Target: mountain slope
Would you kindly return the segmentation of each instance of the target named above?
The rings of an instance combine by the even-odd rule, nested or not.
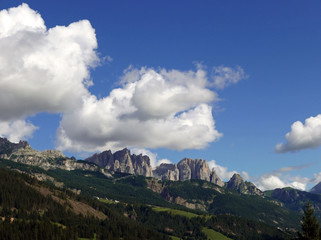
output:
[[[147,229],[138,223],[118,214],[104,204],[74,194],[68,191],[64,191],[50,187],[24,174],[21,174],[14,171],[0,168],[0,214],[2,221],[0,219],[0,239],[78,239],[78,237],[93,238],[94,233],[98,239],[117,239],[121,238],[130,239],[169,239],[166,236],[151,229]]]
[[[135,209],[135,213],[127,213],[126,206],[146,204],[166,207],[172,209],[180,209],[186,211],[192,211],[200,216],[204,216],[206,221],[199,227],[200,232],[196,233],[201,235],[201,228],[205,227],[208,218],[208,214],[215,214],[221,223],[216,221],[216,226],[208,227],[226,234],[236,234],[238,228],[230,229],[230,224],[234,221],[243,222],[250,221],[253,228],[250,232],[256,236],[252,238],[247,235],[248,239],[271,239],[262,237],[258,238],[253,232],[259,232],[266,234],[274,232],[276,227],[280,227],[284,230],[278,232],[282,239],[286,239],[294,233],[285,229],[294,227],[299,225],[299,219],[298,215],[293,216],[291,211],[282,208],[258,196],[241,195],[236,192],[223,188],[209,182],[201,180],[174,181],[161,181],[151,178],[119,173],[113,175],[113,178],[107,178],[103,173],[79,170],[68,171],[60,169],[45,170],[40,168],[10,161],[11,160],[1,160],[0,167],[16,169],[27,172],[32,175],[36,176],[40,176],[47,181],[52,182],[57,185],[62,186],[92,198],[97,196],[103,201],[108,203],[117,200],[121,203],[109,205],[118,212],[123,212],[127,217],[140,219],[139,214],[139,210]],[[162,225],[164,228],[156,228],[166,234],[175,234],[164,230],[166,224],[169,222],[170,216],[162,216]],[[146,215],[150,210],[146,209],[140,213],[143,215],[140,221],[145,225]],[[153,222],[154,217],[160,221],[160,216],[155,216],[152,213],[150,221]],[[265,227],[259,226],[257,221],[266,222]],[[180,232],[181,236],[190,231],[187,227],[184,232]],[[237,239],[244,239],[240,234]],[[234,219],[232,215],[240,216]],[[174,229],[175,225],[168,228]],[[187,208],[193,208],[196,210],[190,210]],[[222,224],[225,228],[219,228]],[[267,233],[264,229],[269,229]],[[225,218],[222,216],[230,216]],[[187,221],[181,219],[179,221]]]
[[[277,189],[265,192],[267,196],[268,195],[273,199],[278,200],[279,204],[281,204],[285,207],[292,210],[302,214],[305,208],[305,203],[310,202],[313,207],[315,211],[315,214],[318,219],[321,220],[321,195],[307,192],[287,187],[282,189]]]

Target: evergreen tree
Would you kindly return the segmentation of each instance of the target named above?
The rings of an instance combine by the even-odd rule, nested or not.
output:
[[[312,206],[309,202],[307,202],[305,208],[304,212],[304,216],[302,217],[301,228],[302,232],[299,233],[299,239],[302,240],[319,240],[320,229],[320,225],[316,218],[314,214],[314,210]]]

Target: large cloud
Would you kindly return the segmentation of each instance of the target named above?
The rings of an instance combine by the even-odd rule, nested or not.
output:
[[[206,147],[208,143],[218,139],[223,135],[215,129],[215,124],[212,114],[212,108],[208,104],[216,99],[216,94],[205,87],[207,81],[206,73],[202,70],[183,72],[175,70],[170,71],[141,68],[127,71],[123,79],[124,84],[121,88],[115,89],[106,97],[98,100],[94,95],[83,100],[83,106],[75,111],[64,114],[58,132],[58,143],[59,149],[77,151],[85,149],[89,151],[100,150],[108,148],[115,149],[123,147],[150,148],[190,149],[198,149]]]
[[[95,31],[87,20],[72,23],[68,26],[57,26],[48,30],[39,13],[29,8],[28,4],[23,4],[18,7],[0,11],[0,121],[2,125],[0,129],[0,136],[12,136],[12,140],[19,137],[14,133],[18,122],[24,131],[21,137],[31,136],[36,127],[23,119],[41,112],[59,113],[62,117],[57,134],[57,147],[63,150],[79,151],[83,152],[110,149],[116,149],[124,147],[142,148],[200,149],[223,136],[216,130],[211,107],[212,103],[219,99],[217,95],[210,87],[223,88],[244,78],[244,71],[239,67],[235,70],[228,67],[216,67],[213,76],[208,76],[208,73],[199,66],[196,71],[186,71],[144,68],[138,69],[132,67],[126,70],[121,81],[121,87],[113,90],[103,98],[99,99],[88,91],[87,87],[93,84],[90,78],[90,70],[99,60],[95,51],[97,44]],[[112,61],[111,57],[107,57],[107,61]]]
[[[297,151],[310,148],[318,148],[321,144],[321,114],[315,117],[311,117],[305,120],[304,124],[299,121],[293,123],[291,127],[291,131],[285,135],[286,143],[280,143],[276,145],[276,151],[280,153],[288,152],[293,151]]]
[[[90,84],[89,75],[89,67],[94,65],[97,60],[95,50],[97,43],[94,30],[86,19],[66,26],[58,26],[47,30],[43,20],[37,12],[29,8],[28,4],[23,4],[18,7],[0,11],[0,119],[7,121],[28,116],[40,112],[54,112],[59,113],[67,111],[76,107],[82,102],[82,98],[89,95],[86,86]]]

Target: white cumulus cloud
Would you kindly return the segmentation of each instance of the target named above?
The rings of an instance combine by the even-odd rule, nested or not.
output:
[[[279,188],[289,187],[301,190],[306,190],[307,186],[307,184],[312,182],[312,180],[308,178],[299,176],[293,176],[287,173],[294,171],[295,171],[306,168],[310,166],[309,164],[304,164],[306,165],[292,166],[284,167],[269,173],[264,174],[258,178],[253,178],[253,181],[257,187],[263,191],[268,190]]]
[[[24,120],[16,120],[12,121],[0,121],[0,137],[6,137],[9,141],[14,142],[18,142],[21,140],[25,140],[31,137],[32,137],[34,131],[38,129],[38,128],[31,123]]]
[[[124,147],[144,149],[167,148],[180,150],[187,149],[200,149],[205,147],[210,143],[218,139],[223,135],[216,129],[212,111],[212,104],[219,99],[217,93],[211,87],[221,89],[246,77],[241,66],[234,69],[223,66],[214,68],[214,76],[210,76],[200,65],[196,70],[185,71],[147,68],[128,68],[124,73],[120,87],[113,90],[100,99],[90,93],[87,88],[94,84],[90,76],[90,69],[100,62],[96,52],[97,41],[94,29],[87,19],[72,23],[67,26],[58,26],[47,29],[45,22],[39,13],[31,9],[26,3],[20,6],[0,11],[0,121],[2,125],[0,132],[0,136],[9,136],[13,139],[24,138],[32,135],[36,128],[32,123],[21,120],[41,112],[60,113],[62,118],[57,133],[57,147],[62,150],[85,152],[97,151],[109,149],[116,150]],[[18,122],[22,130],[20,136],[16,131]],[[101,60],[111,62],[112,58],[108,56]]]
[[[315,117],[311,117],[305,120],[304,124],[299,121],[294,122],[291,127],[291,131],[287,133],[285,137],[287,141],[284,143],[280,143],[276,145],[276,152],[280,153],[297,151],[310,148],[318,148],[321,144],[321,113]]]
[[[29,8],[27,4],[19,5],[21,6],[0,11],[0,119],[5,120],[11,120],[21,118],[41,112],[52,112],[59,113],[67,111],[76,107],[82,102],[82,97],[90,95],[86,87],[91,84],[89,72],[89,68],[95,64],[98,60],[95,50],[97,46],[95,31],[87,20],[72,23],[68,26],[57,26],[51,29],[47,29],[39,13]]]
[[[64,114],[58,130],[58,143],[59,149],[77,151],[86,149],[89,151],[105,149],[115,149],[124,147],[135,148],[167,148],[180,150],[187,149],[200,149],[223,136],[215,128],[215,123],[212,113],[212,107],[208,104],[215,100],[216,95],[205,87],[207,79],[203,70],[184,72],[176,70],[167,71],[163,69],[159,71],[143,68],[139,70],[133,69],[125,74],[126,80],[121,88],[114,89],[108,96],[102,99],[97,99],[94,95],[83,99],[82,107]]]

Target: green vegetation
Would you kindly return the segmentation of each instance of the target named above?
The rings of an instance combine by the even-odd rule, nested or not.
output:
[[[63,191],[36,180],[26,175],[10,170],[0,169],[0,217],[4,220],[0,220],[0,239],[70,239],[87,238],[92,239],[95,235],[97,239],[170,239],[164,234],[160,233],[137,222],[123,216],[107,206],[107,205],[93,199],[89,199],[65,190]],[[82,209],[85,209],[85,214],[80,213]]]
[[[222,234],[211,229],[205,228],[204,227],[202,231],[205,233],[209,240],[232,240],[232,239],[227,237]]]
[[[306,206],[307,201],[308,202],[314,207],[315,213],[316,218],[320,221],[321,221],[321,210],[320,206],[321,200],[321,195],[319,194],[315,194],[291,188],[285,188],[281,189],[277,189],[268,192],[269,196],[273,199],[283,203],[286,208],[295,211],[301,215],[301,214],[304,210]]]
[[[276,227],[287,228],[285,227],[297,228],[299,227],[300,219],[300,214],[275,204],[268,200],[258,196],[242,195],[217,186],[208,182],[200,180],[193,180],[189,181],[167,182],[167,190],[170,196],[175,197],[180,197],[184,199],[188,202],[201,204],[207,209],[208,213],[216,215],[225,215],[225,214],[238,216],[257,221],[257,220]]]
[[[319,240],[321,236],[320,235],[320,224],[316,218],[314,214],[314,210],[312,206],[308,201],[306,204],[306,206],[304,212],[304,217],[303,215],[302,220],[301,227],[302,231],[298,233],[299,237],[300,240]]]
[[[177,215],[182,216],[189,218],[197,217],[200,215],[193,213],[181,210],[169,208],[159,207],[153,207],[152,209],[157,212],[167,212],[173,215]]]
[[[180,240],[182,239],[174,236],[170,236],[172,240]]]
[[[33,193],[21,192],[21,196],[12,189],[12,193],[4,188],[4,196],[16,195],[27,203],[34,201],[25,200],[30,196],[37,195],[38,200],[35,200],[35,205],[19,205],[21,200],[11,202],[6,209],[9,216],[19,220],[9,224],[5,228],[12,227],[20,222],[30,223],[35,219],[36,223],[47,224],[45,228],[37,225],[37,229],[48,229],[61,235],[57,239],[76,239],[82,238],[91,240],[96,235],[96,239],[207,239],[212,238],[213,232],[219,233],[236,240],[290,239],[294,235],[264,223],[262,221],[270,222],[283,220],[284,225],[291,226],[298,225],[299,220],[295,223],[296,219],[291,211],[280,207],[260,197],[241,195],[201,180],[196,180],[181,182],[161,182],[162,194],[154,192],[147,188],[146,177],[117,173],[113,174],[113,178],[108,178],[100,172],[95,172],[79,170],[69,171],[58,169],[48,171],[38,168],[6,160],[0,160],[0,168],[18,169],[29,174],[39,173],[48,176],[48,183],[41,183],[25,175],[12,172],[32,180],[23,180],[22,186],[25,187],[25,181],[29,184],[49,188],[52,194],[46,196],[39,194],[35,188]],[[86,204],[107,216],[108,220],[100,219],[93,215],[79,214],[75,212],[68,199]],[[185,201],[203,206],[208,212],[193,210],[166,201],[167,195],[172,199],[179,197]],[[66,189],[53,188],[53,180],[61,183]],[[56,203],[56,207],[48,207],[42,197],[48,197],[51,206]],[[32,209],[21,218],[22,209]],[[81,195],[77,195],[65,189],[77,190]],[[13,211],[13,206],[17,205],[18,210]],[[0,239],[6,239],[7,235],[3,237],[0,234]],[[17,184],[11,183],[5,183],[9,186]],[[272,224],[282,226],[281,222]],[[26,191],[32,191],[26,187]],[[60,200],[54,200],[57,196]],[[28,227],[34,230],[33,226]],[[99,196],[99,200],[94,198]],[[115,203],[116,199],[120,203]]]

